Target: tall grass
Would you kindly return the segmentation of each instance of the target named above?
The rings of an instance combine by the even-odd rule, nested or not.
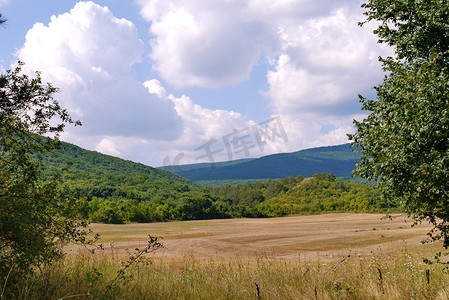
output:
[[[263,258],[247,259],[217,259],[199,260],[192,257],[185,257],[181,259],[163,260],[148,258],[140,259],[124,270],[127,263],[123,256],[103,253],[93,255],[82,253],[68,255],[59,262],[36,271],[30,276],[9,285],[2,293],[2,299],[200,299],[402,299],[449,299],[449,276],[440,265],[427,265],[423,263],[419,254],[412,254],[403,249],[393,254],[385,255],[380,252],[373,252],[370,257],[349,256],[331,260],[308,261],[300,257],[295,260],[273,260]]]

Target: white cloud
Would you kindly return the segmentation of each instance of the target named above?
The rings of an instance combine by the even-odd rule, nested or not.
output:
[[[270,88],[268,94],[277,113],[302,113],[306,111],[334,110],[336,106],[340,106],[346,102],[354,103],[358,93],[371,88],[382,76],[380,65],[377,60],[380,50],[376,44],[376,40],[370,33],[370,28],[361,28],[357,26],[357,21],[360,16],[360,10],[339,9],[329,15],[307,21],[301,24],[282,28],[284,54],[279,56],[275,69],[268,72],[267,77]],[[350,110],[347,115],[354,114]]]
[[[117,149],[118,147],[114,141],[114,138],[103,138],[98,144],[95,149],[97,151],[106,154],[114,156],[119,156],[124,154],[120,152],[121,151]]]
[[[342,143],[347,142],[346,134],[353,131],[352,120],[360,110],[357,94],[362,93],[367,93],[382,79],[382,70],[377,60],[377,56],[390,54],[387,49],[378,47],[376,39],[371,33],[373,28],[368,26],[361,28],[356,24],[362,18],[361,11],[358,7],[341,5],[342,6],[326,15],[317,17],[295,24],[289,24],[280,28],[282,43],[282,53],[278,58],[273,69],[267,73],[267,78],[269,89],[266,94],[271,100],[270,104],[274,112],[282,116],[289,124],[287,131],[295,142],[290,146],[301,148]]]
[[[286,152],[297,151],[301,149],[310,148],[319,146],[334,145],[342,144],[348,142],[347,133],[353,132],[352,123],[352,116],[344,118],[331,118],[321,119],[318,115],[314,114],[291,115],[287,114],[281,116],[289,141],[285,148]]]
[[[80,119],[84,125],[77,132],[84,135],[132,136],[143,138],[175,139],[181,131],[181,124],[172,104],[148,93],[144,87],[134,79],[131,70],[132,65],[142,60],[143,44],[139,39],[137,30],[133,23],[127,20],[115,18],[108,8],[99,6],[92,2],[78,2],[70,12],[57,16],[53,16],[48,26],[38,22],[27,32],[25,45],[18,51],[17,56],[26,63],[26,67],[31,70],[41,70],[44,78],[62,90],[57,96],[64,107],[67,107],[73,116]]]
[[[203,108],[199,105],[193,103],[189,97],[184,95],[178,98],[172,94],[166,96],[166,90],[161,84],[159,80],[153,79],[147,81],[143,84],[148,90],[149,94],[154,94],[164,100],[169,101],[174,104],[174,108],[183,123],[184,132],[183,133],[179,140],[183,140],[190,143],[192,147],[200,141],[204,141],[224,135],[236,128],[247,126],[248,121],[246,117],[237,112],[222,110],[214,110]]]
[[[177,161],[182,164],[191,163],[221,161],[235,159],[261,156],[288,150],[285,137],[266,140],[263,148],[258,144],[263,140],[263,136],[259,141],[255,133],[255,128],[266,128],[267,122],[260,125],[241,114],[233,111],[207,109],[196,104],[187,96],[176,97],[172,94],[165,96],[165,89],[158,80],[153,79],[144,83],[150,93],[157,94],[164,99],[173,103],[176,111],[183,123],[183,133],[177,140],[164,142],[153,140],[149,142],[155,150],[153,156],[158,159],[159,165],[170,164]],[[282,120],[275,119],[270,122],[270,127],[282,127]],[[212,156],[207,156],[207,148],[212,152]]]
[[[203,108],[199,105],[193,103],[189,97],[184,95],[177,97],[171,94],[165,97],[165,89],[158,80],[153,79],[144,83],[150,93],[156,94],[167,101],[173,103],[175,109],[183,124],[183,134],[175,141],[171,142],[151,141],[152,145],[159,149],[158,153],[164,153],[159,158],[161,163],[168,158],[170,161],[181,153],[183,157],[182,163],[195,163],[209,159],[206,156],[203,160],[196,159],[204,154],[200,148],[209,142],[215,140],[213,147],[215,151],[219,149],[223,150],[213,155],[215,161],[227,160],[229,158],[223,143],[223,137],[233,132],[234,129],[248,128],[253,122],[249,120],[244,116],[237,112],[222,110],[214,110]],[[253,151],[253,155],[260,154]]]
[[[139,1],[142,6],[141,13],[148,21],[152,22],[150,30],[155,37],[151,42],[152,48],[151,57],[154,61],[153,68],[159,72],[164,80],[178,87],[194,86],[205,87],[214,87],[232,85],[248,79],[252,68],[257,62],[261,55],[271,52],[277,42],[276,28],[268,26],[259,19],[250,17],[247,13],[248,7],[244,1],[222,1],[207,2],[195,0],[191,1],[174,1],[159,0],[155,1]]]
[[[156,79],[150,79],[152,80],[148,80],[142,85],[147,88],[150,94],[154,94],[158,96],[158,97],[162,99],[166,98],[166,91],[164,87],[162,86],[160,81]]]

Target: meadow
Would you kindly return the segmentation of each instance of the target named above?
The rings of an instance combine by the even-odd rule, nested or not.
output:
[[[109,224],[92,224],[91,229],[100,235],[104,250],[97,249],[94,255],[79,247],[70,246],[64,259],[56,264],[45,267],[26,280],[13,296],[5,294],[5,299],[240,299],[449,299],[449,276],[439,264],[428,265],[423,262],[423,257],[431,258],[441,247],[439,243],[421,244],[430,228],[426,223],[411,228],[412,221],[403,214],[393,214],[390,219],[384,219],[382,214],[325,214],[321,215],[260,219],[237,219],[113,225]],[[145,247],[148,234],[162,237],[163,247],[138,258],[134,249]]]
[[[381,247],[383,251],[395,250],[404,245],[409,245],[414,248],[421,245],[421,241],[426,239],[426,233],[432,228],[428,225],[410,226],[414,223],[404,214],[392,214],[390,219],[385,219],[385,214],[362,214],[342,213],[301,216],[293,216],[278,218],[250,218],[168,222],[139,224],[135,223],[118,225],[108,224],[92,224],[90,228],[101,236],[100,242],[107,248],[112,248],[119,252],[143,246],[148,235],[162,237],[163,248],[154,253],[154,257],[159,259],[172,258],[180,258],[191,255],[198,259],[209,258],[230,258],[251,259],[255,257],[262,257],[276,259],[296,259],[300,256],[305,259],[315,259],[319,254],[322,258],[329,257],[338,257],[346,255],[366,255]]]

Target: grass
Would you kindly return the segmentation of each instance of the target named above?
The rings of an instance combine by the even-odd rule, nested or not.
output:
[[[153,258],[144,259],[134,264],[118,277],[123,264],[123,257],[106,254],[71,254],[59,263],[46,268],[42,276],[38,273],[27,279],[14,295],[6,294],[6,299],[37,299],[41,298],[56,299],[446,299],[449,295],[449,276],[437,265],[428,266],[423,263],[420,256],[401,249],[392,254],[385,254],[381,251],[373,252],[370,257],[347,256],[332,260],[320,260],[310,261],[298,256],[295,260],[272,259],[260,257],[253,260],[229,259],[216,259],[200,260],[193,257],[186,257],[164,261]]]
[[[332,215],[306,216],[266,219],[247,219],[115,225],[93,224],[92,228],[103,235],[105,249],[92,254],[80,248],[70,247],[64,259],[50,266],[43,266],[29,277],[16,279],[2,294],[1,299],[216,299],[441,299],[449,299],[449,274],[438,264],[428,265],[423,263],[422,257],[430,258],[442,246],[436,243],[423,245],[419,242],[430,228],[427,224],[411,228],[406,216],[397,215],[391,220],[380,220],[381,215],[369,214],[334,214]],[[148,233],[164,236],[163,243],[165,247],[140,258],[130,265],[127,253],[137,246],[142,246]]]

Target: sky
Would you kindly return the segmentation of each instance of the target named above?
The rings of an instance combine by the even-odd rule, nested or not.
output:
[[[354,132],[353,119],[363,119],[358,93],[369,98],[375,97],[373,87],[381,82],[384,76],[377,57],[391,55],[392,50],[378,43],[373,31],[375,24],[357,25],[364,20],[362,1],[354,0],[132,0],[73,1],[68,0],[0,0],[0,12],[8,21],[0,30],[0,71],[13,69],[18,60],[25,62],[23,72],[30,74],[40,70],[43,79],[60,89],[55,97],[71,116],[84,124],[80,127],[67,126],[61,139],[84,148],[154,166],[223,161],[301,150],[307,148],[348,143],[347,134]]]

